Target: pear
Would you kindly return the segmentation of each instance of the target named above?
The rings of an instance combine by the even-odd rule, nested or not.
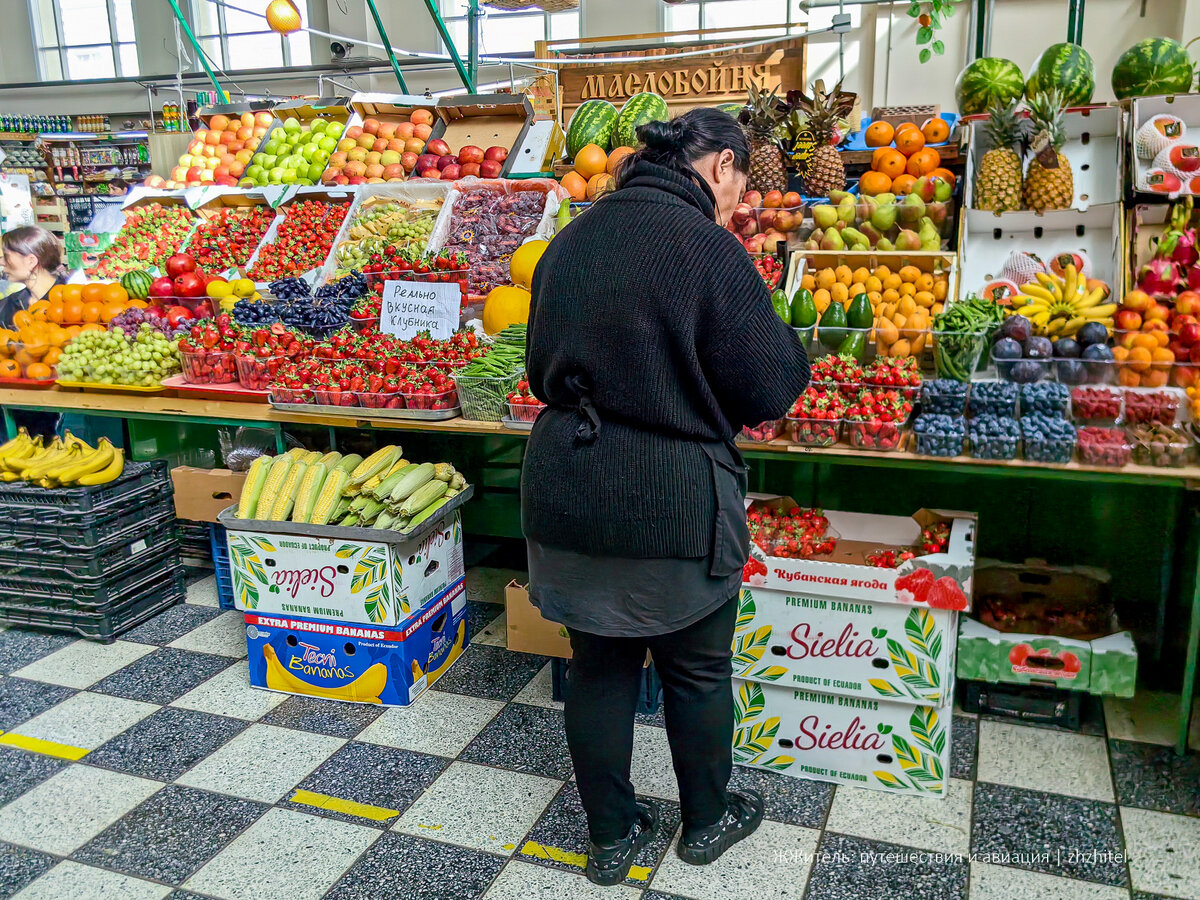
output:
[[[819,251],[821,248],[821,241],[811,237],[803,243],[803,248],[807,251]]]
[[[895,241],[896,249],[902,251],[916,251],[922,249],[922,242],[918,233],[908,229],[902,229]]]
[[[868,240],[872,248],[876,247],[882,237],[881,231],[875,228],[872,222],[868,221],[859,226],[859,230]]]
[[[895,251],[896,247],[890,239],[886,237],[882,237],[878,242],[875,249],[882,252],[890,252]]]
[[[941,239],[939,231],[928,217],[922,217],[918,236],[920,240],[920,248],[925,251],[936,251],[940,249]]]
[[[855,216],[857,207],[854,196],[849,194],[845,194],[840,201],[837,208],[837,216],[838,220],[846,224],[852,224],[855,220]]]
[[[832,227],[838,219],[838,211],[836,207],[828,204],[821,204],[814,207],[812,211],[814,221],[818,227],[823,229]]]
[[[854,251],[864,251],[870,249],[870,242],[867,236],[853,227],[848,226],[841,231],[840,235],[848,249]]]
[[[926,216],[932,221],[934,225],[940,228],[946,220],[948,213],[948,209],[947,204],[941,201],[935,201],[926,205]]]
[[[847,191],[843,190],[830,191],[828,199],[830,203],[836,206],[840,205],[843,200],[847,198],[854,200],[856,199],[854,195]]]
[[[899,208],[899,218],[901,222],[907,225],[912,225],[918,223],[921,218],[925,215],[925,204],[923,200],[914,193],[908,196],[903,204]]]
[[[893,202],[885,204],[881,203],[877,206],[870,219],[870,224],[881,232],[888,232],[894,225],[897,218],[897,206]]]
[[[839,231],[835,229],[828,229],[825,234],[820,244],[820,249],[824,251],[841,251],[845,249],[845,243]]]
[[[877,198],[865,195],[860,197],[856,205],[855,219],[857,223],[868,222],[878,206]]]
[[[896,194],[889,192],[879,194],[875,195],[875,199],[880,206],[895,204],[896,200]]]
[[[947,202],[951,199],[953,192],[953,185],[948,181],[939,177],[933,178],[935,191],[935,200],[942,202]]]

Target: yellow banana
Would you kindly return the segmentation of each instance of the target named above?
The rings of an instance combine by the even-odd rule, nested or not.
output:
[[[1118,305],[1109,303],[1092,307],[1081,313],[1089,319],[1101,319],[1110,317],[1114,315],[1118,309]]]
[[[1094,290],[1084,296],[1083,300],[1076,304],[1076,309],[1089,309],[1096,306],[1107,297],[1108,291],[1102,287]]]
[[[1066,321],[1060,332],[1060,336],[1067,337],[1075,335],[1082,326],[1089,320],[1081,316],[1075,316]]]
[[[1041,300],[1048,304],[1055,302],[1056,298],[1045,286],[1039,284],[1031,283],[1023,286],[1021,290],[1036,300]]]
[[[1069,264],[1065,267],[1063,279],[1063,298],[1073,303],[1077,289],[1077,272],[1074,264]]]
[[[1060,318],[1054,318],[1048,322],[1045,328],[1045,332],[1047,336],[1056,336],[1060,334],[1067,320]]]
[[[81,459],[77,459],[73,465],[56,469],[54,476],[64,484],[74,484],[87,475],[101,471],[111,465],[115,452],[113,446],[107,439],[102,438],[98,449]]]
[[[78,484],[82,486],[94,486],[109,483],[122,475],[124,464],[124,450],[115,448],[112,460],[106,468],[84,475],[78,479]]]
[[[1049,310],[1040,311],[1030,318],[1031,323],[1036,327],[1043,328],[1045,327],[1049,320],[1050,315]]]
[[[1015,294],[1010,299],[1010,307],[1014,309],[1019,309],[1031,303],[1033,298],[1026,294]]]
[[[282,664],[271,645],[265,644],[262,652],[266,661],[266,683],[267,689],[328,699],[380,704],[379,696],[387,685],[387,667],[382,663],[375,663],[353,681],[337,688],[328,688],[310,684],[295,676]]]

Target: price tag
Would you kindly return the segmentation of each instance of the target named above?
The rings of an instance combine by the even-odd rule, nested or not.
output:
[[[403,339],[414,338],[419,332],[429,331],[434,339],[445,340],[451,338],[459,325],[462,293],[458,283],[442,282],[397,281],[384,281],[379,330]]]

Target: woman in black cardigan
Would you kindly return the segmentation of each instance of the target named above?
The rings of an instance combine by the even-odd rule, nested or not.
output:
[[[745,465],[733,442],[742,427],[783,416],[808,383],[808,361],[795,333],[776,316],[763,281],[738,241],[723,228],[745,189],[749,147],[735,120],[719,110],[694,109],[667,123],[652,122],[637,129],[644,147],[624,161],[616,189],[565,228],[550,244],[534,274],[526,365],[532,392],[549,405],[534,424],[522,475],[523,530],[528,539],[531,597],[546,618],[566,625],[574,649],[565,709],[566,731],[591,841],[586,875],[597,884],[619,884],[658,823],[653,807],[636,800],[629,778],[634,715],[647,649],[663,681],[666,726],[680,792],[683,832],[676,851],[687,863],[706,864],[756,828],[762,817],[762,799],[751,792],[728,792],[733,722],[731,643],[749,538],[744,513]]]

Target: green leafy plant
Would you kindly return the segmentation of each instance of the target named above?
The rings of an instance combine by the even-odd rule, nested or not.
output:
[[[943,55],[945,51],[944,41],[935,38],[935,34],[942,26],[945,20],[953,16],[955,4],[960,0],[912,0],[907,10],[907,14],[918,21],[919,26],[916,39],[917,45],[930,45],[922,47],[919,56],[920,63],[927,63],[935,55]]]

